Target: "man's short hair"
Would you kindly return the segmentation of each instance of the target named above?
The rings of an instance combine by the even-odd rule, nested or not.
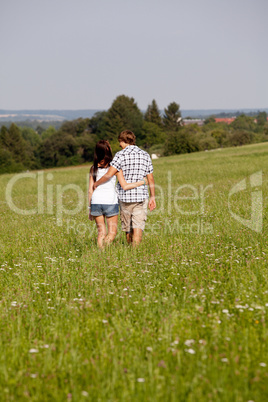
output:
[[[118,139],[119,142],[122,141],[130,145],[135,145],[136,139],[136,137],[132,131],[128,130],[124,130],[119,134]]]

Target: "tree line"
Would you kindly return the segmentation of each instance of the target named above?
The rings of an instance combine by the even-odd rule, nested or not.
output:
[[[209,150],[221,147],[236,146],[258,142],[268,141],[268,125],[266,112],[259,112],[257,116],[240,115],[229,125],[222,123],[216,123],[213,117],[208,118],[201,127],[196,124],[183,125],[179,104],[172,102],[161,113],[155,100],[148,106],[146,112],[142,113],[134,99],[121,94],[113,102],[110,108],[106,111],[98,112],[91,118],[81,118],[65,122],[58,128],[51,126],[45,129],[39,126],[35,129],[25,126],[20,127],[13,123],[8,127],[2,126],[0,132],[0,173],[9,173],[27,170],[76,165],[92,161],[96,142],[101,139],[106,139],[110,141],[114,153],[120,150],[117,139],[119,133],[125,129],[130,129],[135,133],[137,140],[137,145],[149,152],[165,156],[175,154],[188,153],[203,150]]]

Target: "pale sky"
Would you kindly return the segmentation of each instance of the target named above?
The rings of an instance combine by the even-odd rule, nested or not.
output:
[[[0,109],[108,109],[116,96],[123,94],[134,98],[141,109],[145,109],[155,98],[161,110],[173,101],[180,104],[181,109],[216,109],[268,108],[268,22],[268,0],[0,0]]]

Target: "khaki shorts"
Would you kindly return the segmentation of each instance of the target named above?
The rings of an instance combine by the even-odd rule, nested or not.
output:
[[[125,202],[120,201],[120,212],[122,231],[131,232],[131,230],[136,228],[144,230],[147,217],[147,213],[148,199],[143,200],[145,201],[139,202],[135,202],[131,203]]]

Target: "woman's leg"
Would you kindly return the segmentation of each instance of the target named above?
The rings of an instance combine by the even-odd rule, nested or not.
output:
[[[99,248],[103,248],[104,244],[104,240],[106,235],[106,230],[105,219],[103,215],[99,216],[94,217],[97,226],[98,232],[98,236],[97,241]]]
[[[108,234],[105,239],[105,244],[110,244],[115,238],[117,233],[118,215],[117,215],[110,217],[106,217],[108,228]]]

